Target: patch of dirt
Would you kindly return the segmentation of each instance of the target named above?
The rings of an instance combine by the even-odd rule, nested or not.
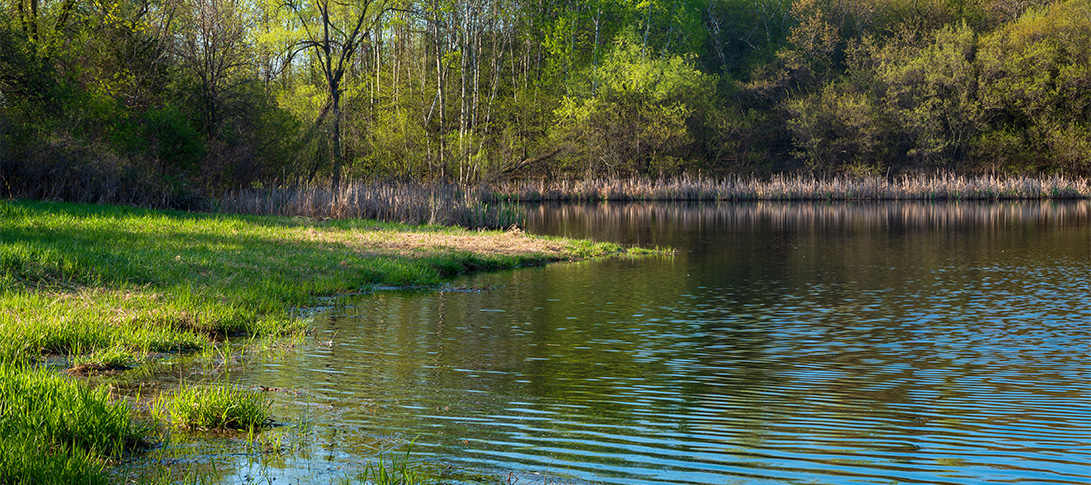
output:
[[[92,362],[82,364],[65,370],[64,373],[70,375],[86,377],[92,375],[113,375],[131,369],[131,367],[123,364],[109,364]]]

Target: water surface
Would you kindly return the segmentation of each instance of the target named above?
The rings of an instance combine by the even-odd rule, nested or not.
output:
[[[528,231],[678,249],[674,256],[580,262],[466,277],[439,291],[383,291],[336,301],[314,319],[318,334],[300,349],[264,357],[232,375],[244,385],[277,388],[275,412],[285,424],[307,423],[295,451],[275,459],[257,452],[200,452],[218,457],[229,481],[274,478],[279,482],[323,483],[357,476],[379,450],[414,441],[413,456],[450,481],[487,479],[502,483],[727,484],[736,483],[925,483],[929,484],[1034,483],[1084,484],[1091,481],[1091,304],[1091,207],[1085,202],[812,204],[649,204],[538,206],[530,209]]]

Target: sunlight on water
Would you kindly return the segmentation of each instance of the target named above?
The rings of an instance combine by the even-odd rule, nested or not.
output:
[[[317,483],[354,476],[383,448],[414,440],[414,456],[453,482],[486,476],[502,483],[724,484],[729,483],[1086,483],[1091,481],[1091,304],[1091,210],[1083,203],[909,204],[598,205],[531,208],[529,231],[677,248],[672,257],[562,264],[465,278],[440,291],[380,292],[344,300],[315,320],[318,336],[302,350],[275,355],[237,376],[246,384],[291,390],[277,394],[277,411],[286,424],[305,422],[310,426],[303,451],[261,468],[262,476]],[[254,456],[241,458],[237,478],[253,473]]]

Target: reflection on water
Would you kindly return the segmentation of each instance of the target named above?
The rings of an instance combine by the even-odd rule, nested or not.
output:
[[[1088,483],[1091,454],[1091,307],[1087,304],[1091,274],[1091,209],[1083,203],[632,205],[546,206],[530,209],[529,231],[677,248],[672,257],[582,262],[469,277],[441,291],[381,292],[345,300],[316,319],[318,335],[305,349],[268,358],[237,376],[246,384],[290,389],[277,395],[277,411],[286,423],[305,421],[312,426],[302,452],[261,467],[262,476],[314,483],[355,476],[389,439],[415,440],[415,455],[435,463],[434,472],[465,479],[473,473],[506,483],[841,483]],[[253,476],[255,457],[243,454],[236,477]]]

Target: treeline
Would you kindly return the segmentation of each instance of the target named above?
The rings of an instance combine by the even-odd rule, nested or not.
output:
[[[793,173],[884,175],[925,172],[1090,174],[1091,166],[1091,1],[1019,0],[463,0],[0,0],[0,192],[11,195],[185,206],[228,190],[343,178],[481,183],[499,179],[754,175]]]

